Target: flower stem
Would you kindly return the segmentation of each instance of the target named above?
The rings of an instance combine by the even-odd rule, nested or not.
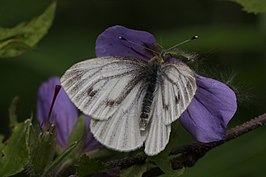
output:
[[[203,157],[206,153],[212,149],[229,141],[247,133],[256,129],[262,126],[266,125],[266,113],[263,114],[249,121],[235,127],[229,130],[227,130],[223,140],[214,142],[207,143],[195,142],[194,143],[178,147],[172,150],[170,154],[168,155],[173,155],[182,154],[171,161],[172,167],[174,169],[180,169],[184,167],[190,167],[194,166],[199,159]],[[148,156],[144,155],[142,156],[138,156],[115,160],[107,162],[107,163],[112,165],[114,167],[119,167],[120,169],[127,168],[136,164],[144,164]],[[156,167],[149,170],[142,175],[145,176],[158,176],[162,174],[164,174],[163,173],[159,167]]]

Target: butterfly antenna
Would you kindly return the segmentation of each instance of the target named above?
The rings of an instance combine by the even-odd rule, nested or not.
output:
[[[179,46],[191,41],[199,38],[196,34],[195,36],[191,37],[191,38],[186,40],[171,47],[166,50],[167,51],[171,50]]]
[[[132,41],[128,40],[125,38],[121,36],[117,37],[121,40],[127,41],[128,42],[132,44],[143,48],[150,51],[159,55],[160,53],[154,50],[144,46]]]

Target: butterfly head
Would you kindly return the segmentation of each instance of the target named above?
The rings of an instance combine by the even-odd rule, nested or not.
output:
[[[179,60],[186,63],[193,62],[197,55],[190,53],[186,51],[180,50],[174,50],[170,51],[166,50],[161,50],[161,52],[153,57],[150,61],[159,63],[163,63],[169,60]]]
[[[187,63],[193,61],[196,57],[196,55],[182,50],[177,49],[177,47],[181,45],[191,41],[192,40],[198,39],[198,36],[193,36],[193,37],[182,42],[171,47],[167,49],[163,49],[158,43],[155,47],[153,46],[146,46],[149,50],[153,52],[155,55],[151,60],[151,61],[155,61],[159,63],[162,63],[168,60],[176,59]]]
[[[196,56],[197,55],[181,50],[173,50],[171,51],[167,50],[163,50],[161,53],[160,59],[161,57],[163,60],[164,61],[170,60],[174,58],[175,59],[176,59],[180,60],[184,62],[188,62],[193,61]]]
[[[141,45],[137,43],[127,39],[122,36],[117,37],[121,40],[126,41],[131,44],[134,45],[139,46],[150,52],[155,56],[149,60],[152,61],[154,61],[159,63],[163,63],[168,60],[175,59],[185,62],[193,61],[193,60],[195,57],[195,55],[181,50],[178,50],[177,47],[181,45],[191,41],[192,40],[198,39],[198,36],[193,36],[193,37],[175,45],[167,49],[163,49],[163,47],[158,44],[154,45],[146,43],[143,43],[143,45]]]

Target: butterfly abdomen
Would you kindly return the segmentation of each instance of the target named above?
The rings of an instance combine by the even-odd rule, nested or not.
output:
[[[157,80],[157,71],[158,65],[153,63],[149,71],[148,76],[146,79],[147,83],[147,88],[143,101],[141,113],[140,118],[140,125],[139,123],[140,129],[141,131],[145,131],[146,127],[148,126],[149,120],[149,115],[151,111],[151,107],[153,99],[155,88]]]

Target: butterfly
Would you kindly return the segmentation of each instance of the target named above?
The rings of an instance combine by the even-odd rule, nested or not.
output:
[[[195,94],[197,88],[196,83],[195,74],[183,61],[171,59],[168,52],[162,52],[148,61],[133,57],[112,56],[100,57],[86,60],[78,63],[69,68],[61,78],[61,84],[71,100],[82,112],[91,117],[90,129],[96,139],[108,148],[120,151],[132,151],[145,145],[145,153],[150,156],[160,153],[166,146],[169,140],[171,129],[171,123],[178,119],[188,106]]]

